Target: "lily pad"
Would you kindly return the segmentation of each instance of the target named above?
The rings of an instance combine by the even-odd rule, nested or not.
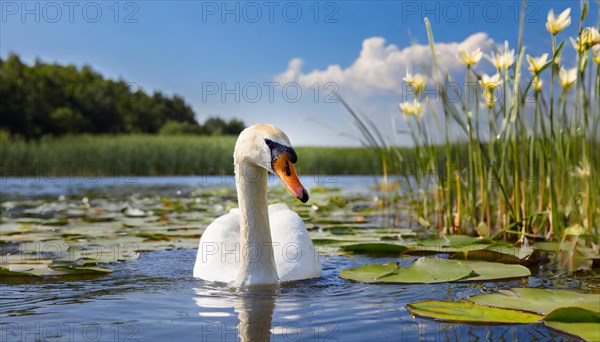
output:
[[[37,276],[35,277],[58,275],[62,275],[68,273],[59,270],[55,270],[49,267],[49,263],[41,263],[15,264],[2,263],[0,266],[0,275],[5,276]]]
[[[528,268],[521,265],[515,265],[482,261],[462,261],[460,262],[471,267],[477,276],[461,279],[458,281],[481,281],[505,279],[513,278],[526,277],[530,276],[531,272]]]
[[[527,311],[543,314],[547,314],[561,307],[577,307],[597,312],[600,312],[600,294],[586,294],[565,290],[554,290],[531,288],[514,288],[509,291],[505,291],[501,294],[489,294],[479,295],[468,298],[469,301],[480,304],[497,307]]]
[[[112,271],[111,269],[98,266],[88,265],[84,265],[67,264],[63,265],[54,265],[53,268],[58,270],[63,271],[68,274],[85,274],[106,273],[111,273]]]
[[[508,246],[500,244],[494,244],[478,250],[469,250],[453,254],[450,258],[462,260],[474,260],[489,261],[505,263],[529,264],[531,256],[536,249],[530,247],[526,248],[515,246]]]
[[[492,243],[490,240],[486,239],[461,235],[452,235],[441,238],[418,240],[414,242],[405,243],[405,246],[409,248],[410,253],[428,252],[445,253],[464,252],[468,252],[485,249]]]
[[[343,270],[340,275],[343,278],[357,281],[368,282],[410,283],[438,283],[452,281],[467,277],[473,273],[473,268],[459,262],[440,258],[419,258],[410,267],[390,269],[390,263],[382,265],[372,264],[353,269]]]
[[[128,245],[126,246],[93,246],[89,245],[84,248],[81,246],[70,246],[67,251],[66,255],[56,261],[80,262],[84,264],[99,263],[110,263],[120,261],[136,260],[139,255],[132,247],[137,247]]]
[[[495,324],[529,324],[539,322],[543,317],[536,314],[514,310],[499,308],[494,308],[467,302],[422,301],[416,303],[408,304],[407,307],[413,315],[417,315],[432,318],[437,320],[468,323]]]
[[[600,341],[600,313],[591,311],[576,307],[567,307],[554,310],[544,318],[544,323],[552,328],[568,334],[576,336],[589,341]]]
[[[404,246],[399,244],[389,243],[384,243],[361,243],[345,244],[339,246],[340,250],[356,253],[375,254],[399,254],[407,250],[408,248]]]
[[[365,282],[374,282],[379,281],[380,278],[393,272],[397,269],[397,263],[393,262],[385,264],[370,264],[359,267],[354,269],[342,270],[340,276],[347,279]]]

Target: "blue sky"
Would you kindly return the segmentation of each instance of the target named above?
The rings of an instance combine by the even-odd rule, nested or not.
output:
[[[168,94],[180,94],[191,104],[200,120],[213,115],[229,118],[238,117],[247,123],[266,122],[281,126],[296,145],[357,145],[356,131],[341,105],[326,99],[333,90],[338,91],[357,109],[374,120],[390,137],[395,135],[389,128],[391,118],[398,114],[397,105],[403,97],[392,81],[404,74],[406,67],[417,68],[428,58],[410,49],[411,44],[427,44],[423,16],[429,16],[437,43],[445,43],[449,69],[455,68],[453,51],[459,46],[468,47],[507,40],[515,47],[518,31],[517,17],[522,4],[517,1],[323,1],[268,2],[208,1],[124,1],[66,2],[10,1],[2,0],[0,8],[0,55],[4,58],[13,51],[30,63],[38,57],[47,62],[87,64],[108,77],[124,79],[148,91],[159,90]],[[525,41],[528,53],[538,56],[550,49],[550,35],[545,28],[546,15],[551,7],[557,13],[572,6],[572,25],[558,37],[566,40],[577,33],[580,1],[530,1],[526,13]],[[598,5],[593,2],[586,25],[597,25]],[[481,62],[481,71],[491,72],[489,63]],[[379,63],[389,59],[396,61],[392,68]],[[566,48],[566,57],[575,56],[569,44]],[[297,68],[290,68],[288,63],[297,59]],[[301,85],[302,96],[296,94],[298,89],[293,81]],[[316,79],[320,90],[309,87]],[[401,136],[397,142],[404,144],[410,143]],[[336,70],[340,71],[337,78],[330,75]],[[272,88],[271,82],[281,82]]]

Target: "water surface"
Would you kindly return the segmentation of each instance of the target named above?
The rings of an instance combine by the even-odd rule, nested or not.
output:
[[[195,249],[174,249],[161,251],[142,252],[137,260],[109,264],[114,272],[104,276],[54,277],[2,277],[0,283],[0,341],[234,341],[241,340],[302,341],[385,341],[546,340],[573,340],[541,325],[472,325],[445,323],[412,316],[404,306],[409,303],[429,299],[454,301],[484,292],[491,292],[518,286],[597,291],[599,283],[590,277],[559,273],[552,261],[544,262],[532,268],[532,277],[518,280],[477,283],[450,283],[426,285],[393,285],[356,283],[339,277],[340,270],[366,264],[398,261],[408,266],[416,257],[374,257],[358,255],[344,256],[324,252],[321,257],[324,272],[320,278],[285,284],[274,288],[245,291],[232,289],[222,284],[209,283],[191,277],[196,253]],[[114,184],[112,179],[103,179],[95,183],[71,181],[51,184],[44,184],[18,179],[6,180],[2,185],[3,201],[14,198],[71,195],[82,195],[91,191],[110,195],[115,192],[164,193],[173,195],[190,193],[194,188],[232,186],[215,178],[182,177],[138,178],[138,184]],[[374,177],[337,177],[338,182],[334,184],[348,192],[368,192]],[[319,184],[302,179],[309,186]]]

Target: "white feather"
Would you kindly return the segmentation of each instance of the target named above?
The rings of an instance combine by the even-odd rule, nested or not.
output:
[[[269,206],[269,215],[271,235],[273,243],[274,257],[278,276],[280,281],[285,282],[317,277],[321,275],[321,266],[318,253],[314,247],[302,219],[285,204],[275,204]],[[228,213],[218,218],[208,226],[201,238],[196,261],[193,272],[193,276],[207,280],[229,283],[237,278],[239,270],[239,263],[242,256],[242,248],[240,240],[239,209],[235,208]]]

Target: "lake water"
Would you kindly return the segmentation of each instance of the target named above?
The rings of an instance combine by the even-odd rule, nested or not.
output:
[[[338,277],[341,270],[366,264],[399,261],[407,266],[417,257],[409,256],[398,258],[360,256],[322,255],[323,274],[320,278],[284,284],[276,288],[247,291],[234,290],[193,278],[192,269],[196,254],[195,249],[174,249],[158,251],[142,252],[137,260],[109,264],[114,272],[103,276],[35,278],[1,277],[0,341],[231,341],[244,340],[299,341],[379,341],[554,340],[573,340],[540,324],[522,325],[474,325],[446,323],[411,316],[405,305],[411,302],[430,299],[455,301],[472,295],[520,286],[585,290],[598,284],[589,279],[557,272],[552,262],[541,263],[533,268],[531,277],[519,280],[476,283],[448,283],[428,285],[395,285],[355,283]],[[115,182],[112,178],[98,179],[93,183],[81,178],[52,183],[16,178],[2,180],[2,202],[8,199],[82,194],[91,192],[111,194],[115,192],[166,193],[173,195],[189,193],[192,188],[232,186],[233,182],[222,182],[220,177],[138,177],[136,183]],[[336,183],[324,184],[339,187],[348,193],[357,192],[368,193],[374,182],[374,177],[335,177]],[[324,185],[304,177],[303,181],[307,186]]]

